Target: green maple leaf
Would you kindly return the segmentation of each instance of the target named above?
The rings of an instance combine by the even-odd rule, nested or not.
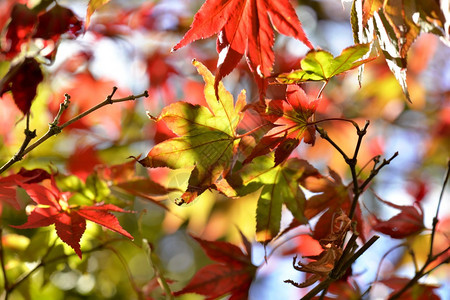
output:
[[[236,129],[242,117],[241,111],[245,105],[245,91],[241,92],[235,104],[232,96],[220,82],[218,92],[219,99],[216,98],[214,87],[215,78],[207,68],[199,62],[194,60],[193,63],[205,82],[204,94],[209,108],[184,102],[177,102],[164,108],[156,120],[162,120],[178,137],[167,140],[154,146],[146,157],[139,162],[146,167],[168,167],[173,169],[193,167],[187,190],[182,196],[181,203],[188,203],[192,201],[207,189],[213,187],[214,183],[228,170],[239,140],[236,136]]]
[[[328,81],[332,77],[355,68],[374,59],[375,57],[365,59],[361,59],[370,49],[370,44],[358,44],[344,49],[340,55],[334,58],[332,54],[323,50],[312,50],[303,58],[300,64],[302,69],[291,71],[293,72],[280,74],[276,79],[281,83],[287,84],[298,83],[308,81]]]
[[[240,178],[235,182],[231,179],[232,185],[235,184],[239,194],[244,195],[262,188],[261,193],[257,206],[256,217],[257,223],[256,227],[257,238],[260,242],[267,243],[275,237],[280,232],[280,225],[283,203],[290,210],[294,217],[301,223],[306,223],[307,221],[304,215],[305,196],[298,182],[305,171],[313,168],[310,164],[303,160],[292,158],[274,167],[274,163],[273,156],[261,156],[256,158],[250,163],[242,168],[238,173],[234,179]]]

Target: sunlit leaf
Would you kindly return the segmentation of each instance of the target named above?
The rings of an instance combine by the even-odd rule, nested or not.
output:
[[[274,167],[273,157],[262,156],[257,158],[251,163],[247,165],[237,174],[242,181],[233,182],[239,194],[243,195],[257,190],[262,189],[258,202],[256,214],[257,225],[257,237],[260,242],[266,243],[273,239],[279,232],[281,218],[282,206],[284,203],[297,220],[301,223],[307,222],[304,215],[305,196],[299,185],[298,181],[309,165],[306,161],[293,158],[288,160],[284,163]]]
[[[242,117],[241,112],[245,103],[245,91],[241,93],[235,105],[232,96],[220,83],[219,90],[219,99],[216,98],[214,88],[214,76],[198,61],[193,62],[206,83],[204,93],[209,108],[184,102],[177,102],[165,107],[157,119],[164,121],[167,125],[178,137],[173,138],[163,141],[152,148],[147,157],[139,161],[144,167],[162,167],[177,168],[194,167],[189,180],[189,185],[182,197],[183,202],[189,203],[208,188],[210,188],[229,167],[237,145],[236,129]]]
[[[334,76],[353,69],[374,59],[375,57],[365,59],[361,59],[370,49],[370,44],[358,44],[344,49],[340,55],[334,58],[332,54],[324,50],[311,50],[301,61],[301,69],[279,75],[277,79],[279,82],[287,84],[298,83],[308,81],[327,81]]]
[[[173,47],[173,51],[178,49],[194,41],[218,34],[217,47],[219,54],[219,59],[216,84],[233,70],[245,54],[249,66],[257,80],[258,85],[264,90],[264,83],[262,78],[270,75],[275,58],[273,50],[274,38],[273,28],[281,33],[298,39],[309,47],[313,48],[303,31],[302,26],[289,0],[270,1],[262,0],[228,0],[224,1],[218,0],[210,0],[205,2],[195,16],[190,29],[179,43]]]
[[[96,10],[104,5],[110,1],[111,0],[90,0],[88,6],[86,15],[86,19],[85,28],[87,28],[89,27],[92,15]]]

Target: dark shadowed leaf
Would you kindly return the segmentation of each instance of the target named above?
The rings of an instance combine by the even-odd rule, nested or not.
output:
[[[421,207],[419,203],[415,203],[415,205],[409,206],[403,206],[394,204],[390,202],[379,199],[383,203],[400,211],[399,213],[388,220],[384,221],[380,220],[376,216],[372,214],[374,222],[372,229],[390,236],[396,239],[401,239],[420,232],[424,229],[423,218],[423,212]]]
[[[197,238],[195,238],[210,258],[220,263],[218,264],[209,265],[201,269],[196,273],[187,286],[180,291],[174,293],[175,296],[190,293],[195,293],[205,295],[207,299],[216,299],[222,296],[229,294],[231,299],[241,299],[243,300],[248,298],[248,291],[256,272],[257,267],[253,265],[251,261],[251,248],[246,250],[250,253],[245,253],[238,247],[232,244],[226,242],[208,241]]]
[[[43,79],[43,75],[39,64],[34,58],[25,58],[25,60],[20,62],[16,65],[13,65],[5,76],[0,82],[0,98],[6,91],[11,91],[15,102],[18,108],[25,114],[29,113],[32,102],[36,95],[37,87]]]

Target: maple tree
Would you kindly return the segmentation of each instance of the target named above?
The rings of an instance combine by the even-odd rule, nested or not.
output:
[[[0,2],[0,287],[4,299],[118,298],[123,299],[211,299],[334,298],[445,299],[448,295],[449,246],[447,188],[450,175],[449,154],[450,119],[447,58],[450,53],[450,8],[447,1],[358,0],[344,1],[339,9],[330,1],[248,0],[152,1],[130,4],[105,0],[89,0],[82,16],[77,5],[49,0],[8,0]],[[353,43],[343,41],[352,34],[329,24],[351,24]],[[208,38],[217,35],[215,48]]]

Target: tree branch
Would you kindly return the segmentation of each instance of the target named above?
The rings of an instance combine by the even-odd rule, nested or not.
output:
[[[25,129],[25,139],[20,149],[11,159],[0,168],[0,174],[7,170],[9,168],[15,163],[19,161],[27,154],[51,137],[61,132],[66,127],[95,111],[109,104],[139,99],[140,98],[149,96],[148,91],[144,91],[143,93],[136,95],[130,95],[130,96],[118,99],[111,99],[117,90],[117,87],[114,87],[112,93],[102,102],[82,113],[81,113],[70,120],[61,125],[57,125],[62,114],[68,107],[70,102],[70,96],[66,93],[64,102],[60,104],[59,110],[52,123],[50,123],[48,131],[30,146],[29,144],[32,139],[36,137],[36,132],[28,130],[28,122],[27,125],[27,129]]]

